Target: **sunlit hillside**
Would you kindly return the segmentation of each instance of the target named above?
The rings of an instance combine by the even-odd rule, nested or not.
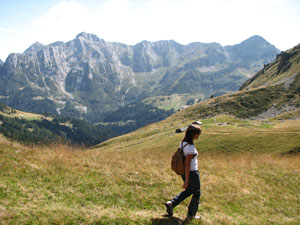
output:
[[[17,110],[0,103],[0,134],[17,142],[29,145],[46,145],[56,143],[63,143],[75,146],[91,146],[115,136],[112,130],[108,128],[94,125],[82,120],[68,118],[60,116],[55,116],[48,113],[44,114],[35,114]]]
[[[275,85],[284,84],[286,90],[293,83],[297,75],[299,76],[300,68],[300,44],[299,44],[293,48],[281,53],[277,55],[276,60],[263,66],[265,67],[254,76],[243,84],[242,89],[248,89],[258,87]]]
[[[112,139],[85,151],[58,145],[47,148],[36,147],[28,148],[1,138],[0,151],[0,224],[179,224],[186,215],[188,200],[176,208],[173,217],[164,217],[165,211],[163,203],[181,191],[181,179],[170,168],[170,159],[184,133],[175,134],[175,129],[186,126],[193,121],[182,117],[177,114],[164,121],[147,126],[132,133]],[[201,204],[199,210],[202,219],[191,224],[299,224],[300,220],[299,196],[300,160],[299,150],[300,120],[287,120],[292,115],[284,115],[279,119],[256,121],[242,120],[227,115],[209,119],[202,119],[203,134],[195,144],[199,152],[199,166],[202,189]]]

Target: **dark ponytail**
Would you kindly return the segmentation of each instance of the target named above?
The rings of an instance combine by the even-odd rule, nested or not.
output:
[[[197,134],[201,134],[201,128],[199,126],[195,125],[189,125],[186,131],[185,136],[183,140],[185,142],[190,143],[188,144],[193,144],[193,139],[196,133]]]

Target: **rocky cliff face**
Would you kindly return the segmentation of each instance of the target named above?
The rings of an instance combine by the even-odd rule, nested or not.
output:
[[[189,117],[199,118],[212,117],[218,114],[230,114],[240,118],[263,119],[274,117],[278,119],[294,119],[299,118],[300,114],[300,44],[289,50],[280,53],[273,62],[264,65],[264,67],[257,74],[250,79],[241,87],[240,91],[218,97],[190,107],[182,112],[181,117],[186,115]]]
[[[92,121],[99,121],[103,113],[115,110],[120,106],[152,96],[163,95],[170,95],[176,93],[201,93],[207,96],[217,92],[229,92],[238,90],[242,83],[250,77],[267,63],[275,59],[278,50],[260,37],[255,36],[237,45],[223,47],[216,43],[205,44],[201,43],[192,43],[188,45],[181,45],[173,41],[164,41],[152,42],[144,41],[133,46],[107,42],[92,34],[82,33],[68,43],[58,42],[47,45],[36,43],[31,46],[22,54],[10,54],[5,63],[0,67],[1,101],[10,106],[28,111],[40,112],[49,112],[74,117],[83,117]]]
[[[244,83],[240,90],[244,90],[254,88],[268,86],[274,86],[278,85],[283,84],[285,89],[288,90],[300,77],[300,44],[299,44],[293,48],[281,53],[277,55],[276,59],[272,62],[264,65],[263,69],[262,69],[254,76],[248,80]]]

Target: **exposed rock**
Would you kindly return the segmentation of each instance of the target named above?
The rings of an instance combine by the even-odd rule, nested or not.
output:
[[[274,85],[284,84],[284,89],[287,90],[288,90],[291,85],[296,77],[297,75],[297,73],[294,73],[293,75],[286,77],[275,83]]]
[[[27,111],[60,113],[72,117],[80,115],[91,121],[99,121],[103,113],[115,110],[120,106],[132,102],[139,101],[150,96],[169,95],[176,93],[187,93],[192,94],[201,93],[207,96],[219,92],[225,93],[237,90],[246,79],[267,63],[274,59],[279,50],[257,35],[237,45],[223,47],[217,43],[192,43],[188,45],[181,45],[172,40],[155,42],[143,41],[133,46],[116,43],[106,42],[95,35],[82,32],[75,39],[68,42],[57,42],[47,45],[43,45],[37,42],[32,45],[22,54],[10,54],[0,71],[0,82],[1,88],[0,95],[9,97],[3,99],[7,105]],[[31,100],[38,96],[42,96],[44,100]],[[57,104],[61,101],[67,104]]]
[[[24,54],[28,54],[32,53],[37,52],[43,48],[44,46],[44,45],[38,42],[37,42],[33,44],[29,47],[29,48],[24,51]]]
[[[287,51],[281,53],[277,55],[275,61],[264,65],[264,68],[258,72],[255,76],[246,81],[240,89],[241,90],[259,87],[263,86],[274,85],[284,84],[285,89],[287,90],[294,80],[299,72],[299,66],[298,62],[300,58],[300,43],[298,45],[291,49]]]
[[[266,111],[263,113],[262,113],[255,117],[253,117],[250,119],[261,120],[274,117],[283,113],[286,112],[292,111],[298,109],[294,106],[290,106],[286,105],[280,108],[272,107],[271,107]]]

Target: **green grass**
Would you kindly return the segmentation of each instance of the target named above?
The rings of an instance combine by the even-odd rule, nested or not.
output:
[[[182,106],[186,106],[186,104],[190,99],[194,99],[195,101],[195,103],[202,99],[204,99],[205,96],[202,94],[195,95],[185,94],[174,94],[170,96],[161,96],[151,97],[144,100],[142,101],[147,104],[151,104],[159,108],[167,110],[174,109],[176,112],[179,108],[180,110]]]
[[[252,82],[250,83],[246,82],[247,85],[244,86],[243,89],[247,89],[254,88],[262,86],[266,86],[275,85],[279,83],[281,81],[285,79],[290,77],[295,74],[298,74],[298,81],[294,82],[294,84],[298,89],[299,85],[299,78],[300,74],[299,73],[300,69],[299,58],[299,52],[300,46],[298,43],[298,45],[291,49],[287,51],[279,57],[277,57],[275,61],[265,65],[264,69],[258,72],[253,78]],[[283,55],[287,56],[288,54],[289,56],[287,60],[287,61],[282,60]],[[286,64],[284,65],[289,65],[287,70],[282,67],[282,63]],[[279,68],[281,68],[280,72]],[[298,84],[295,83],[297,82]]]
[[[156,124],[149,125],[132,133],[109,140],[93,148],[84,151],[61,145],[47,148],[36,147],[28,148],[1,138],[0,153],[0,224],[178,224],[186,216],[188,200],[176,207],[172,218],[164,217],[165,211],[163,203],[180,192],[182,180],[170,170],[170,158],[184,134],[175,134],[175,128],[187,126],[191,121],[175,116]],[[299,146],[300,132],[299,120],[294,123],[275,121],[269,124],[262,121],[241,120],[225,115],[214,118],[203,120],[203,133],[195,144],[199,152],[199,168],[201,179],[202,196],[199,210],[202,220],[191,224],[296,224],[300,222],[300,211],[299,207],[300,197],[299,181],[300,177],[300,154],[281,155]],[[216,124],[229,122],[236,124],[218,125]],[[248,126],[239,127],[240,123]]]
[[[37,114],[25,112],[17,110],[10,110],[12,111],[4,112],[0,112],[0,114],[7,117],[18,118],[23,118],[30,121],[37,120],[41,121],[42,119],[53,120],[53,118],[51,117],[47,117],[40,114]]]

